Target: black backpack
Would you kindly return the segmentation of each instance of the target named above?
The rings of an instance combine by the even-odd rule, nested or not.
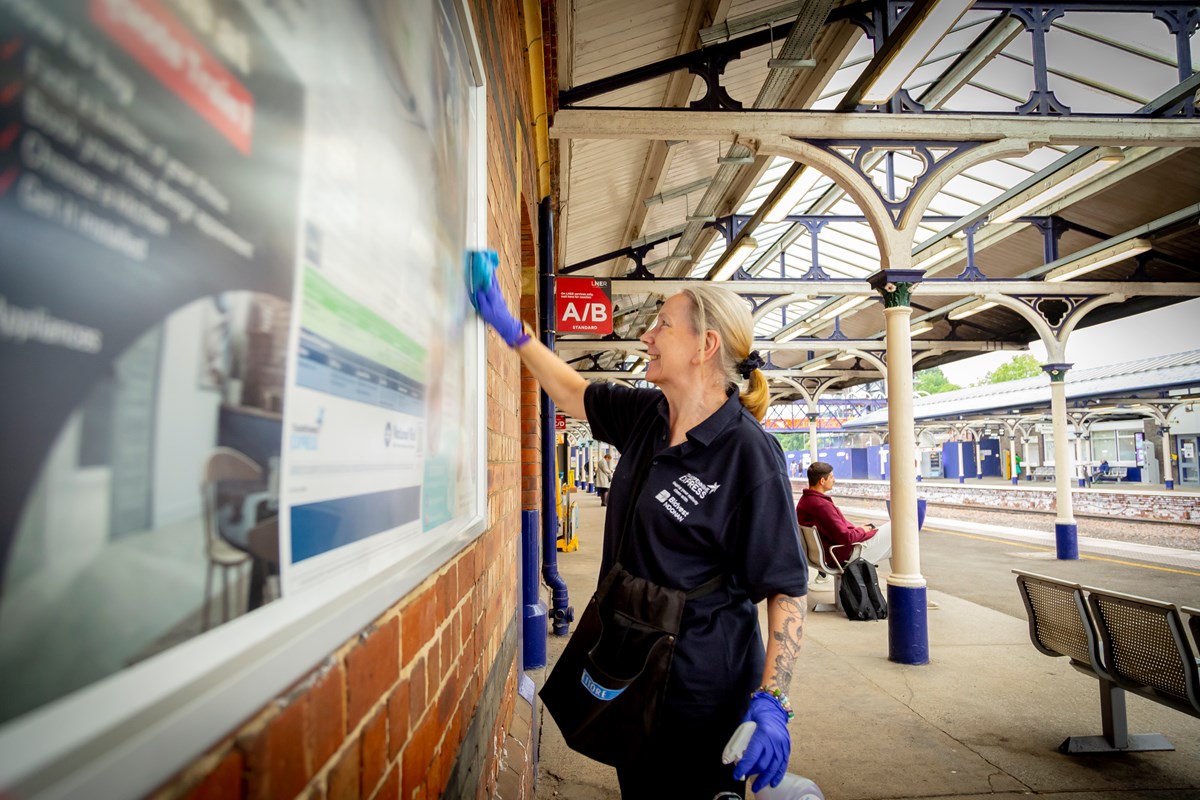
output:
[[[879,588],[875,565],[861,558],[855,558],[845,565],[839,588],[839,596],[843,609],[851,621],[875,620],[886,620],[888,615],[887,604]]]

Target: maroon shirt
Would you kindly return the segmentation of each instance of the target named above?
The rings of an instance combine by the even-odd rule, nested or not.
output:
[[[798,524],[816,528],[824,550],[827,563],[844,563],[849,558],[854,544],[865,541],[873,537],[877,531],[852,525],[844,516],[828,495],[811,488],[805,488],[796,507]]]

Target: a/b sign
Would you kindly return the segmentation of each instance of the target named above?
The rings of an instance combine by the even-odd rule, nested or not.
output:
[[[613,333],[612,316],[611,283],[609,279],[560,277],[556,279],[556,312],[558,332],[593,333],[603,335]]]

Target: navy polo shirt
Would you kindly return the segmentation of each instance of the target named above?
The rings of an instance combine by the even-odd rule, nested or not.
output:
[[[595,438],[612,444],[622,453],[610,487],[605,527],[601,577],[618,561],[631,573],[668,587],[689,591],[720,573],[727,579],[721,589],[687,603],[668,686],[668,703],[682,709],[743,702],[761,680],[765,655],[754,603],[777,594],[800,597],[807,592],[807,565],[801,551],[785,458],[779,444],[741,404],[736,394],[706,420],[688,432],[686,442],[670,448],[668,403],[658,389],[635,389],[597,382],[585,390],[585,410]],[[632,504],[632,522],[618,556],[617,549]],[[640,464],[646,471],[640,487],[634,485]]]

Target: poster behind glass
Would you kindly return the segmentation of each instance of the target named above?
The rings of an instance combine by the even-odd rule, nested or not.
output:
[[[241,2],[233,0],[0,0],[0,386],[0,460],[0,724],[253,610],[316,586],[345,587],[418,552],[476,514],[475,337],[468,335],[461,262],[467,233],[469,79],[459,21],[451,6],[429,2]]]

